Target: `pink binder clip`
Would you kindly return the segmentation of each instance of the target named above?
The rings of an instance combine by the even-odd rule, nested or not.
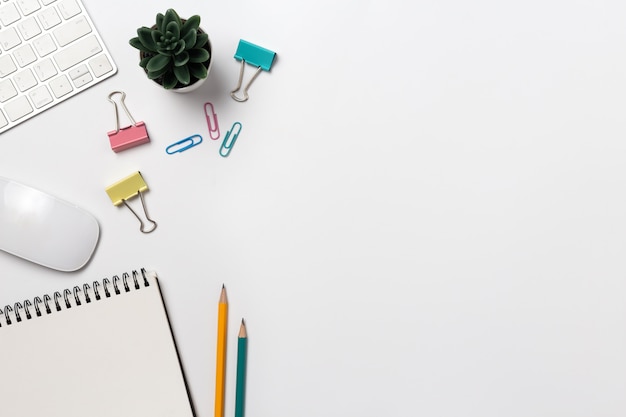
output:
[[[118,152],[146,143],[150,141],[144,121],[136,122],[125,105],[124,101],[126,94],[120,91],[115,91],[109,94],[108,99],[115,106],[116,129],[107,133],[109,138],[111,147],[114,152]],[[117,104],[112,98],[116,93],[121,95],[120,103],[126,114],[132,123],[132,124],[123,128],[120,128],[119,114]]]

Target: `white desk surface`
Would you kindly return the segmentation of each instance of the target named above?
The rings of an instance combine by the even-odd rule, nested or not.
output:
[[[234,415],[236,332],[243,316],[250,332],[247,416],[371,416],[394,415],[486,417],[622,416],[626,414],[626,77],[626,2],[615,0],[596,2],[550,0],[515,2],[443,0],[410,2],[397,0],[292,2],[288,1],[84,1],[119,66],[119,74],[1,136],[0,175],[40,188],[87,209],[100,220],[101,238],[91,263],[76,273],[55,272],[0,252],[0,304],[10,303],[143,266],[158,271],[198,417],[213,416],[216,314],[219,289],[225,283],[230,299],[226,416]],[[197,91],[182,96],[156,88],[142,73],[128,39],[174,3],[181,15],[200,14],[213,46],[215,59],[207,82]],[[114,127],[113,107],[106,97],[113,90],[125,90],[130,111],[147,124],[152,143],[116,154],[111,151],[106,133]],[[159,224],[154,233],[143,235],[129,210],[112,206],[104,187],[139,169],[151,189],[144,195],[150,214]],[[239,63],[232,57],[241,38],[278,52],[272,71],[261,73],[250,89],[250,101],[237,104],[228,94],[237,82]],[[218,156],[219,143],[209,140],[202,107],[207,100],[215,104],[222,134],[237,120],[244,125],[230,157]],[[165,146],[193,134],[202,134],[204,143],[181,154],[166,155]]]

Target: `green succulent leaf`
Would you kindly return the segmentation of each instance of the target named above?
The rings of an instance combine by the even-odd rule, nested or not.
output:
[[[176,49],[177,43],[171,44],[172,43],[162,42],[158,44],[157,43],[159,52],[166,55],[172,55],[174,50],[175,47]]]
[[[184,85],[188,85],[190,82],[190,72],[188,67],[186,66],[176,66],[173,68],[173,72],[180,83]]]
[[[129,40],[129,44],[140,51],[147,52],[153,52],[149,50],[143,45],[138,37],[134,37]]]
[[[203,79],[207,77],[208,73],[207,69],[203,64],[195,63],[190,63],[188,66],[191,75],[195,78],[199,79]]]
[[[158,13],[156,17],[156,25],[159,31],[164,32],[164,26],[163,24],[164,20],[164,16],[162,13]]]
[[[142,68],[146,69],[148,63],[152,57],[152,55],[148,56],[147,56],[141,59],[139,64]]]
[[[164,18],[163,25],[167,28],[171,22],[176,22],[175,23],[178,27],[182,26],[182,24],[181,20],[176,11],[172,9],[168,9],[165,14]]]
[[[148,61],[146,68],[149,72],[155,72],[167,67],[171,60],[169,56],[157,54]]]
[[[158,51],[160,47],[161,40],[163,37],[162,32],[158,30],[153,30],[147,29],[151,32],[149,34],[151,38],[152,42],[154,46],[154,51]]]
[[[203,48],[208,41],[208,34],[204,33],[199,33],[197,36],[196,42],[195,43],[194,48]]]
[[[168,67],[164,67],[163,69],[156,71],[148,71],[147,74],[148,78],[151,79],[156,79],[162,76],[169,71]]]
[[[163,80],[162,84],[165,89],[172,89],[178,84],[178,80],[176,76],[175,76],[173,72],[168,72],[163,75]]]
[[[186,37],[189,33],[194,32],[194,34],[198,30],[200,23],[200,18],[197,14],[188,18],[182,26],[181,31],[181,37]]]
[[[146,27],[142,27],[137,30],[138,39],[147,51],[156,51],[156,44],[153,39],[152,30]]]
[[[181,31],[181,40],[184,41],[186,49],[190,49],[193,48],[196,43],[197,39],[197,30],[193,30],[183,35],[184,31]]]
[[[176,22],[172,21],[167,24],[166,29],[166,37],[167,37],[173,40],[178,40],[180,37],[180,27]]]
[[[188,50],[189,56],[189,61],[192,63],[202,63],[208,61],[210,57],[210,54],[204,49],[193,49],[189,51]]]
[[[176,55],[180,54],[185,51],[186,47],[186,44],[184,40],[180,40],[178,43],[178,49],[173,53]]]
[[[183,53],[177,54],[174,58],[174,66],[177,67],[183,66],[187,64],[189,60],[189,54],[185,51],[181,52]]]

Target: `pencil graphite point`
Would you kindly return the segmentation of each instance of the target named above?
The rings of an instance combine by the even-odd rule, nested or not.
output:
[[[227,303],[227,298],[225,286],[223,285],[221,290],[219,302],[222,303]]]
[[[245,324],[243,317],[242,319],[240,329],[238,336],[240,338],[247,338],[247,332]]]

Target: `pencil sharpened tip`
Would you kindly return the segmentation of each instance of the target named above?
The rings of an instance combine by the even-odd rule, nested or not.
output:
[[[239,333],[238,336],[240,338],[247,338],[247,331],[244,320],[242,318],[242,320]]]
[[[227,298],[225,286],[223,285],[221,290],[220,293],[220,297],[219,302],[222,303],[228,303]]]

